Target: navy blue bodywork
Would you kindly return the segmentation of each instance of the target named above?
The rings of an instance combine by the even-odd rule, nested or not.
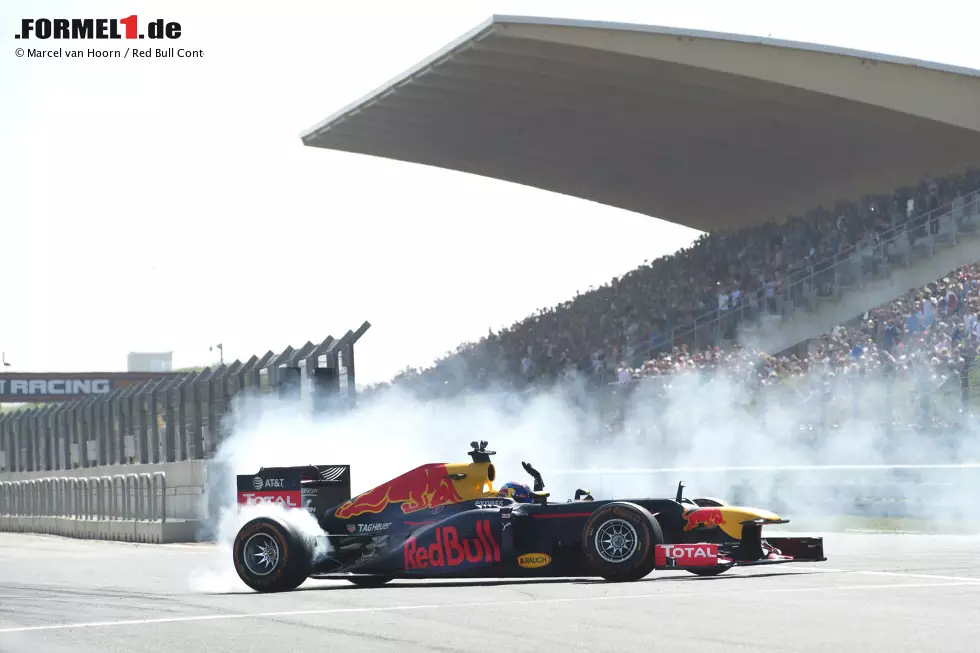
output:
[[[591,574],[582,551],[583,529],[592,512],[612,500],[578,501],[540,505],[513,502],[509,499],[481,499],[421,511],[408,515],[403,514],[398,504],[389,505],[382,512],[351,519],[336,519],[329,509],[320,519],[321,525],[330,536],[332,550],[329,556],[311,572],[311,577],[329,577],[335,574],[366,574],[399,578],[424,577],[561,577]],[[763,556],[759,545],[761,529],[747,527],[742,541],[734,541],[718,529],[683,530],[684,512],[698,506],[667,499],[620,499],[640,506],[654,515],[663,532],[665,544],[717,542],[720,551],[737,559],[753,560]],[[551,562],[541,567],[527,568],[518,565],[519,557],[543,553]],[[442,559],[433,561],[429,552],[442,553]],[[428,550],[420,559],[418,552],[421,547]],[[457,544],[463,548],[462,556],[458,555]],[[767,538],[770,543],[783,538]]]

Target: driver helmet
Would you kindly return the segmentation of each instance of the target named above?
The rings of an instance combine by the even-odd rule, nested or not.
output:
[[[528,485],[516,482],[507,482],[501,486],[497,494],[498,497],[514,499],[517,503],[530,503],[532,499],[531,490]]]

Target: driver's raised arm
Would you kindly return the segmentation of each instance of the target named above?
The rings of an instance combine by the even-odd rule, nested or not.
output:
[[[532,466],[528,463],[522,461],[522,465],[527,473],[534,479],[534,491],[537,492],[543,491],[545,486],[540,473]]]

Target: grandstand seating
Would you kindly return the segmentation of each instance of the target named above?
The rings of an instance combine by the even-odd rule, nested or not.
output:
[[[537,313],[499,333],[462,346],[429,369],[401,374],[392,381],[412,386],[440,387],[448,392],[493,382],[520,385],[559,377],[573,370],[599,382],[642,375],[665,358],[686,351],[717,359],[738,334],[762,327],[769,353],[776,354],[801,341],[815,337],[885,301],[969,261],[980,260],[980,240],[965,239],[977,229],[973,219],[980,211],[980,169],[971,169],[962,174],[897,190],[892,196],[863,197],[859,202],[838,202],[831,211],[819,206],[805,216],[739,230],[702,235],[691,247],[655,261],[558,306]],[[779,324],[767,327],[765,317],[776,316]]]

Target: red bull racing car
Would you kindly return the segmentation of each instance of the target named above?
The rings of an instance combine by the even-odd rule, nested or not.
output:
[[[499,497],[493,486],[496,473],[486,441],[471,443],[471,463],[427,463],[351,499],[349,465],[263,468],[258,474],[237,476],[239,504],[278,503],[287,508],[305,509],[315,517],[326,536],[308,537],[283,517],[259,516],[242,525],[233,544],[233,561],[238,574],[247,585],[260,592],[292,591],[308,578],[344,579],[361,586],[377,586],[395,579],[467,578],[600,577],[610,581],[635,581],[658,569],[685,570],[698,575],[717,575],[735,566],[825,561],[822,537],[761,537],[763,525],[788,523],[774,513],[753,508],[730,506],[716,499],[684,498],[682,481],[673,499],[642,498],[618,500],[594,500],[587,490],[577,490],[574,499],[561,503],[550,502],[539,472],[525,462],[525,468],[535,480],[530,503]]]

